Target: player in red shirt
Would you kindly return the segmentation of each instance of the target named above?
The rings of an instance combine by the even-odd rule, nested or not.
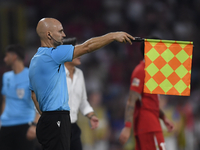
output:
[[[143,93],[144,82],[145,74],[144,67],[145,69],[145,64],[144,60],[143,60],[136,67],[132,73],[131,79],[130,92],[125,111],[125,127],[123,128],[121,133],[119,139],[122,144],[126,143],[130,136],[132,124],[133,121],[133,123],[135,140],[136,142],[136,146],[135,150],[166,150],[165,147],[164,139],[161,127],[159,120],[159,118],[161,118],[165,124],[169,132],[173,130],[173,124],[166,118],[164,114],[159,108],[159,95],[155,94],[151,94]],[[141,50],[144,55],[144,43],[142,43]]]

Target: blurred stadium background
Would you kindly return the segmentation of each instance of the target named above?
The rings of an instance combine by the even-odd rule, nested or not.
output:
[[[3,60],[6,46],[9,44],[19,43],[27,49],[25,63],[28,67],[30,60],[40,45],[40,42],[35,30],[37,24],[40,19],[46,17],[53,17],[58,19],[63,25],[65,32],[68,37],[77,37],[78,43],[81,43],[89,38],[102,35],[108,32],[117,31],[125,31],[134,36],[142,37],[146,37],[150,35],[158,36],[163,39],[176,40],[186,40],[193,41],[195,46],[193,54],[192,69],[191,96],[187,97],[171,96],[161,96],[161,106],[166,113],[175,123],[175,131],[170,134],[166,133],[164,126],[163,129],[166,140],[166,144],[170,146],[169,150],[200,150],[200,144],[200,79],[200,49],[200,0],[167,0],[163,1],[159,0],[64,0],[0,0],[0,78],[5,71],[11,70],[5,66]],[[131,73],[135,66],[139,63],[142,58],[139,49],[141,43],[135,43],[131,45],[114,42],[100,50],[81,57],[82,64],[78,67],[82,69],[84,73],[88,95],[88,99],[94,108],[97,115],[100,119],[100,125],[98,129],[93,132],[89,129],[88,120],[81,115],[79,124],[82,129],[82,139],[84,146],[84,150],[98,150],[102,149],[107,150],[134,150],[134,140],[132,137],[124,147],[120,146],[118,142],[118,136],[124,124],[124,110],[129,90],[129,85]]]

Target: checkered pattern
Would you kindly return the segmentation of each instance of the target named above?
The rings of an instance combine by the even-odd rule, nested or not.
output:
[[[145,39],[145,75],[144,92],[146,93],[157,94],[176,95],[185,96],[189,96],[190,94],[191,69],[192,61],[193,42],[181,41],[161,40],[149,39]]]

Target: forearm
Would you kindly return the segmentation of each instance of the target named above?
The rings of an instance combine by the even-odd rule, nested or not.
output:
[[[1,107],[0,114],[1,116],[5,108],[5,96],[3,96]]]
[[[167,118],[162,110],[160,110],[159,113],[159,118],[161,118],[167,128],[168,132],[171,132],[174,128],[174,126],[172,122]]]
[[[125,123],[130,122],[132,125],[133,121],[133,117],[134,109],[135,105],[133,101],[129,98],[126,105],[125,114]]]
[[[40,117],[40,114],[36,112],[36,117],[35,115],[34,123],[37,123]]]
[[[87,53],[88,51],[89,53],[94,51],[104,46],[105,46],[110,43],[114,41],[115,38],[114,37],[115,34],[113,33],[108,33],[108,34],[98,37],[92,38],[86,41],[85,44],[87,45],[88,49]]]
[[[139,98],[140,101],[141,97],[140,99],[141,95],[140,94],[134,91],[130,90],[130,92],[128,100],[126,105],[125,114],[125,124],[124,128],[123,128],[119,138],[119,140],[121,144],[125,144],[128,140],[131,134],[131,129],[133,125],[133,115],[134,111],[135,103]]]
[[[37,100],[34,100],[34,103],[37,110],[40,115],[42,115],[42,112],[39,107],[39,102],[38,104]]]
[[[104,46],[105,46],[110,43],[114,41],[115,37],[113,36],[116,34],[112,33],[108,33],[108,34],[101,36],[92,38],[83,43],[83,44],[75,46],[74,54],[74,58],[78,57],[84,54],[92,52]]]
[[[137,92],[131,91],[130,92],[129,98],[126,105],[125,114],[125,123],[131,123],[132,126],[133,123],[133,116],[135,105],[136,100],[138,100],[140,96]]]
[[[160,108],[159,113],[159,118],[163,120],[165,118],[165,114],[164,113]]]
[[[42,113],[39,107],[39,103],[37,101],[35,93],[32,91],[31,96],[37,110],[40,115],[42,114]]]

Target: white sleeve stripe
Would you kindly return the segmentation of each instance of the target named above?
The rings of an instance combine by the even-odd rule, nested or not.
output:
[[[156,136],[154,134],[154,141],[156,149],[157,150],[159,150],[158,142]]]

